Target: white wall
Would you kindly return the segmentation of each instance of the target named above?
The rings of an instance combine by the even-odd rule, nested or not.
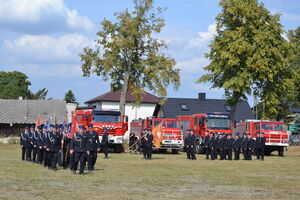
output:
[[[156,106],[156,104],[150,103],[142,103],[138,106],[140,107],[134,107],[133,109],[133,104],[131,103],[126,103],[125,108],[125,114],[128,116],[129,120],[129,129],[130,131],[130,122],[135,119],[143,118],[144,119],[153,115],[154,110]],[[97,109],[101,109],[105,110],[106,109],[110,109],[119,110],[119,102],[114,102],[102,101],[101,103],[97,102],[89,105],[96,105]],[[128,132],[127,130],[126,136],[128,137],[129,131]]]
[[[72,111],[76,110],[77,105],[74,103],[68,103],[66,104],[68,115],[68,123],[71,123],[72,121]]]

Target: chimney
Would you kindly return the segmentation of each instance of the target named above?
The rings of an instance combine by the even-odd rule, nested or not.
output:
[[[201,100],[205,100],[206,98],[206,93],[198,93],[198,99]]]
[[[23,100],[23,97],[21,96],[19,96],[19,100]]]

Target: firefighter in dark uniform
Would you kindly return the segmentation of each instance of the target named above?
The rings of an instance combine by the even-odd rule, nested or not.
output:
[[[190,134],[190,136],[188,138],[188,148],[190,155],[191,160],[196,160],[195,150],[195,146],[196,138],[192,130],[188,130]]]
[[[210,132],[206,131],[205,130],[204,145],[204,150],[206,155],[206,159],[209,159],[210,150],[209,146],[209,142],[211,138],[211,137],[208,133]]]
[[[44,159],[44,150],[45,152],[44,146],[45,140],[46,128],[45,130],[44,125],[40,125],[38,128],[39,131],[38,132],[39,143],[38,146],[39,150],[38,148],[37,162],[41,165]],[[45,131],[45,132],[43,131],[44,129]]]
[[[32,156],[33,140],[33,133],[31,131],[32,127],[30,127],[30,129],[26,135],[27,136],[26,139],[26,160],[28,161],[32,161]]]
[[[70,125],[66,124],[63,131],[62,140],[62,145],[63,157],[62,164],[64,169],[65,169],[69,166],[70,162],[70,153],[69,155],[70,149],[70,139],[71,141],[70,135],[70,131],[69,126]]]
[[[39,136],[38,132],[39,130],[37,127],[37,130],[32,132],[33,134],[33,141],[32,139],[33,143],[33,156],[32,160],[33,162],[37,162],[38,161],[37,156],[38,156],[39,144]]]
[[[48,168],[53,170],[56,171],[57,169],[56,165],[57,165],[58,154],[60,150],[61,144],[61,138],[56,129],[57,127],[53,125],[50,126],[52,130],[49,132],[48,133],[47,143],[48,157]]]
[[[48,167],[49,163],[48,165],[49,156],[48,141],[48,132],[50,131],[47,131],[47,127],[45,125],[42,130],[43,130],[44,142],[43,140],[44,152],[44,167]]]
[[[136,149],[137,143],[137,138],[135,134],[136,133],[130,133],[129,138],[129,147],[130,153],[132,151],[136,151],[137,147]]]
[[[220,139],[219,137],[218,146],[220,156],[220,160],[225,160],[226,158],[226,140],[227,140],[225,136],[226,135],[222,133]]]
[[[248,142],[247,140],[247,144],[246,159],[248,160],[252,160],[252,152],[254,145],[254,140],[252,139],[250,134],[247,134]]]
[[[232,134],[227,134],[226,146],[226,150],[227,158],[228,160],[232,160],[233,144],[234,140],[231,135]]]
[[[57,136],[58,134],[60,139],[61,139],[60,143],[61,147],[60,145],[60,150],[58,154],[58,157],[57,164],[58,162],[59,166],[63,166],[63,150],[62,152],[63,148],[63,128],[64,128],[62,124],[56,126],[56,130]]]
[[[145,131],[147,130],[143,129],[142,133],[139,135],[141,135],[140,142],[141,150],[143,154],[145,160],[146,158],[147,160],[147,149],[146,144]]]
[[[264,133],[262,132],[261,131],[259,139],[258,152],[259,158],[262,160],[264,160],[264,156],[265,146],[266,138],[264,137]]]
[[[241,143],[242,139],[239,137],[239,133],[238,132],[235,136],[233,143],[234,154],[234,158],[235,160],[239,160],[240,159],[240,155]]]
[[[185,137],[184,141],[185,147],[187,158],[187,159],[191,159],[191,157],[189,149],[189,145],[188,142],[189,144],[190,133],[189,129],[188,129],[185,135]]]
[[[244,159],[245,161],[247,158],[247,148],[248,138],[246,137],[246,133],[244,133],[243,136],[241,143],[241,146]]]
[[[79,132],[76,132],[73,137],[70,144],[70,152],[72,155],[73,153],[75,158],[74,161],[74,165],[72,170],[75,175],[78,167],[78,163],[80,162],[80,167],[79,174],[83,175],[84,173],[85,162],[86,154],[90,155],[89,154],[89,151],[87,151],[87,137],[85,133],[84,135],[84,127],[85,126],[81,125],[79,127]]]
[[[91,124],[88,125],[89,130],[87,134],[88,148],[87,150],[89,151],[88,160],[88,169],[89,171],[93,171],[94,170],[94,166],[96,162],[97,158],[97,152],[101,151],[100,150],[100,144],[99,137],[97,132],[93,131],[93,125]]]
[[[210,134],[211,137],[210,138],[209,144],[211,156],[211,160],[213,160],[217,159],[217,153],[218,139],[217,135],[212,132]]]
[[[101,145],[103,152],[105,156],[104,158],[108,158],[109,142],[109,134],[107,130],[108,129],[104,127],[103,129],[104,131],[102,137]]]
[[[146,144],[147,154],[146,158],[150,160],[152,159],[152,154],[153,140],[154,138],[152,134],[152,130],[150,129],[148,129],[147,132],[146,137],[145,135],[146,139]]]
[[[26,126],[24,132],[21,132],[20,135],[20,144],[22,151],[21,156],[23,161],[25,160],[26,148],[27,143],[26,140],[29,129],[30,128]]]
[[[260,134],[259,131],[256,135],[256,138],[254,144],[255,154],[257,158],[255,159],[259,160],[260,158],[259,150],[258,150],[260,145],[261,144],[259,144],[261,140],[260,139]]]

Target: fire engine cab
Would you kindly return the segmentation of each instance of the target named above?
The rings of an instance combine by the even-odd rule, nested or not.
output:
[[[84,125],[86,128],[88,124],[93,124],[93,129],[97,132],[99,136],[100,142],[102,141],[102,135],[105,129],[108,131],[109,135],[109,147],[114,149],[115,152],[120,152],[123,150],[124,136],[126,132],[128,129],[128,117],[126,116],[121,116],[121,115],[120,111],[108,110],[85,109],[87,110],[77,110],[73,112],[73,126],[80,125]]]
[[[232,132],[231,125],[231,121],[229,115],[229,113],[225,112],[206,112],[208,113],[199,114],[195,114],[191,116],[178,116],[177,118],[179,122],[179,127],[183,135],[185,136],[187,129],[189,129],[193,130],[193,131],[196,136],[196,143],[195,145],[196,153],[203,153],[203,140],[205,136],[206,131],[215,133],[220,134],[224,133],[227,134],[231,134]]]
[[[178,120],[176,119],[154,118],[149,118],[145,119],[133,120],[131,123],[131,130],[130,132],[135,134],[136,137],[140,137],[140,132],[141,134],[142,129],[150,129],[152,130],[157,127],[161,125],[161,138],[160,147],[157,149],[161,152],[165,152],[169,149],[171,149],[172,153],[177,154],[179,150],[183,144],[183,141],[180,130],[178,127]],[[156,137],[155,133],[154,135],[153,133],[154,137]]]
[[[289,145],[288,141],[288,133],[286,129],[286,125],[283,122],[267,120],[247,120],[244,122],[237,123],[234,133],[238,133],[242,134],[246,133],[251,135],[251,137],[255,139],[257,133],[264,133],[266,140],[265,155],[269,155],[274,151],[278,151],[278,153],[279,157],[284,155],[284,147],[288,146]]]

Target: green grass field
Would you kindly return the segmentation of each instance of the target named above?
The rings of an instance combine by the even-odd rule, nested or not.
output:
[[[110,154],[111,159],[103,159],[103,155],[99,154],[96,169],[93,173],[82,176],[73,174],[68,170],[51,171],[37,164],[21,161],[20,156],[20,150],[18,145],[0,145],[0,199],[94,199],[300,199],[300,147],[290,147],[285,157],[270,156],[264,161],[218,161],[204,160],[204,155],[199,155],[196,161],[186,160],[184,152],[178,155],[166,154],[153,154],[153,160],[143,160],[141,155],[128,153],[122,154]]]

